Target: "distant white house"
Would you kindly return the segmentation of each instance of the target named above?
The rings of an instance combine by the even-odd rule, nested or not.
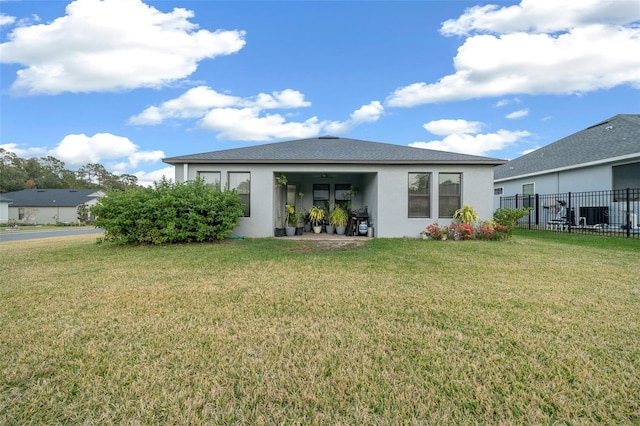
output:
[[[455,210],[463,205],[473,205],[482,218],[492,218],[492,202],[493,168],[506,160],[330,136],[319,137],[167,158],[162,161],[175,166],[175,181],[182,182],[193,180],[200,176],[207,181],[238,190],[246,205],[245,215],[234,233],[247,237],[271,237],[283,214],[275,179],[284,174],[287,178],[287,201],[300,211],[309,209],[312,205],[343,204],[349,200],[353,209],[366,208],[376,237],[416,237],[429,223],[449,224]],[[350,188],[358,188],[357,194],[350,199]]]
[[[510,204],[520,196],[522,206],[535,208],[533,214],[535,223],[553,227],[560,222],[563,226],[602,227],[609,229],[638,229],[640,209],[640,114],[619,114],[523,156],[496,167],[494,175],[494,207],[500,207],[501,199]]]
[[[4,224],[8,222],[9,220],[9,206],[13,201],[13,200],[1,194],[0,195],[0,224]]]
[[[628,188],[640,188],[640,114],[621,114],[610,118],[518,158],[496,167],[494,173],[494,207],[499,207],[500,196],[525,195],[610,190],[622,190]]]
[[[99,197],[104,195],[104,191],[92,189],[29,189],[2,194],[3,196],[12,200],[8,208],[8,220],[12,222],[35,224],[78,223],[78,208],[83,204],[88,207],[97,203]]]

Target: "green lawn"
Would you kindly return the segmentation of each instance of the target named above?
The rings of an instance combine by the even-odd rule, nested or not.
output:
[[[362,247],[332,250],[284,238],[161,247],[124,247],[95,244],[95,235],[0,243],[0,424],[494,424],[640,424],[640,240],[519,232],[511,241],[439,241],[372,239]]]

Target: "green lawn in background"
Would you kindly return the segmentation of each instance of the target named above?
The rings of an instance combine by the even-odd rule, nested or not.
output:
[[[639,424],[640,415],[640,240],[519,232],[510,241],[424,241],[416,239],[370,239],[361,247],[329,249],[310,242],[264,239],[159,247],[126,247],[95,243],[95,235],[0,243],[0,424],[443,424],[497,423],[524,424]]]

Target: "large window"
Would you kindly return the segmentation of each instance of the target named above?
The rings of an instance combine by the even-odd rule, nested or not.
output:
[[[452,218],[455,211],[461,208],[461,173],[440,173],[438,178],[439,190],[439,218]]]
[[[235,189],[242,201],[245,207],[244,213],[244,217],[250,217],[250,191],[251,187],[250,178],[250,172],[228,172],[228,183],[229,189],[233,190]]]
[[[313,184],[313,204],[320,207],[324,208],[328,206],[330,193],[330,188],[329,184]]]
[[[348,209],[350,206],[350,192],[351,184],[335,184],[334,189],[334,198],[335,204],[340,206],[345,209]]]
[[[535,184],[533,183],[529,183],[525,184],[522,184],[521,188],[522,188],[523,203],[523,207],[528,208],[530,208],[534,206],[534,202],[533,197],[535,193]]]
[[[219,171],[215,172],[205,171],[198,171],[197,176],[203,179],[205,184],[209,185],[214,188],[219,187],[221,183],[221,174]]]
[[[431,215],[430,190],[431,173],[409,173],[408,188],[408,217],[429,218]]]

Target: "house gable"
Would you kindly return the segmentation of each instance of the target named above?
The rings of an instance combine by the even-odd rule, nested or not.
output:
[[[532,152],[498,166],[494,170],[494,179],[496,183],[514,179],[586,167],[596,166],[602,164],[628,160],[640,157],[640,114],[620,114],[573,134]]]

